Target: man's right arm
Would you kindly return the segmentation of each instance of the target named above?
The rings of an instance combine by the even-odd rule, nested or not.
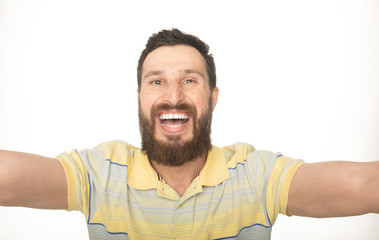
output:
[[[25,153],[0,150],[0,206],[17,206],[46,209],[68,209],[68,204],[67,181],[64,169],[60,162],[56,159]]]

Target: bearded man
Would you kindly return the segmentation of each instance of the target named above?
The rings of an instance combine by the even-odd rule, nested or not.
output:
[[[162,31],[150,37],[140,57],[137,70],[140,129],[142,141],[141,149],[122,141],[105,142],[92,149],[62,153],[55,159],[23,153],[0,151],[0,204],[6,206],[19,206],[54,209],[80,210],[86,216],[90,239],[269,239],[272,227],[278,214],[325,217],[356,215],[370,212],[379,213],[379,162],[364,163],[348,162],[329,162],[309,164],[276,153],[255,150],[251,145],[240,143],[221,148],[212,145],[210,140],[212,113],[216,105],[219,91],[216,85],[216,74],[214,61],[207,45],[195,36],[174,29]]]

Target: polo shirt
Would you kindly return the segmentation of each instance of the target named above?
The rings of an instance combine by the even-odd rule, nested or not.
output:
[[[229,239],[270,239],[271,230],[278,213],[286,214],[289,185],[293,174],[304,161],[291,159],[280,154],[267,151],[257,151],[250,145],[243,143],[238,143],[222,148],[213,146],[201,171],[181,197],[161,178],[151,165],[146,155],[139,148],[122,141],[114,141],[101,144],[91,149],[86,149],[79,151],[64,152],[57,157],[63,165],[67,177],[68,189],[68,211],[79,210],[84,213],[87,223],[90,239]]]

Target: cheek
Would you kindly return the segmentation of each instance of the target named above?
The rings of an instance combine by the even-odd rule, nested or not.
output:
[[[196,106],[199,115],[199,113],[201,113],[205,112],[208,108],[209,104],[209,100],[210,98],[209,94],[205,93],[199,94],[200,93],[196,93],[192,95],[191,94],[191,99],[193,104]]]
[[[154,99],[154,95],[147,92],[142,93],[142,91],[139,98],[139,101],[141,109],[144,113],[149,113],[150,115],[150,110],[155,100]]]
[[[149,107],[147,103],[143,101],[142,102],[141,100],[139,105],[141,113],[148,119],[150,119],[150,113],[151,107]]]

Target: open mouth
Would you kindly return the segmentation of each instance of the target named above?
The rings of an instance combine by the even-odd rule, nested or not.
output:
[[[168,127],[173,128],[177,128],[187,123],[189,123],[188,122],[190,118],[188,114],[186,113],[163,113],[159,115],[160,122],[161,124]]]

